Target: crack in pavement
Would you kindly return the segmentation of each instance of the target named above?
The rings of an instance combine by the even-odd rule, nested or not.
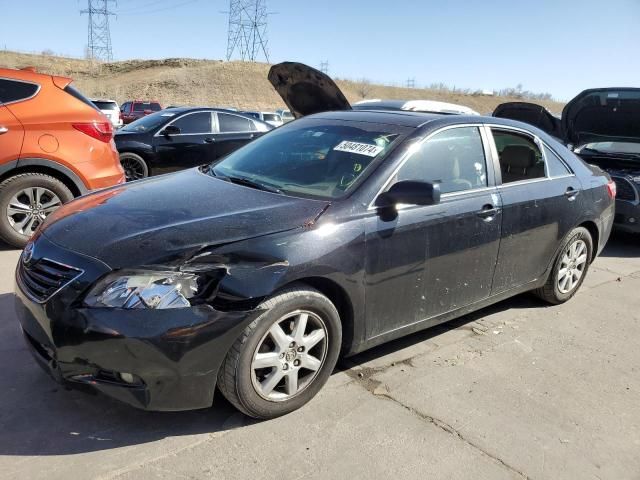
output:
[[[506,462],[466,437],[458,430],[448,423],[442,420],[422,412],[410,406],[403,403],[391,395],[385,385],[383,391],[379,388],[382,382],[371,378],[369,376],[389,368],[394,365],[384,367],[380,367],[376,369],[369,368],[367,372],[358,371],[353,373],[346,373],[357,381],[354,381],[375,397],[379,397],[390,401],[406,410],[421,420],[433,425],[446,433],[451,435],[460,440],[479,452],[484,456],[492,460],[521,478],[527,480],[531,480],[531,477]]]

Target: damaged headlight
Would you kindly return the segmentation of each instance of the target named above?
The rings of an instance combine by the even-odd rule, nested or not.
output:
[[[191,273],[151,271],[140,271],[138,272],[121,272],[110,274],[95,284],[85,299],[85,305],[89,307],[134,309],[158,309],[183,308],[192,306],[189,299],[197,295],[199,290],[199,276]]]

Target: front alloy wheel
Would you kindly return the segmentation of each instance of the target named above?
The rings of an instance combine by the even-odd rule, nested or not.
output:
[[[231,347],[218,373],[218,387],[222,394],[238,409],[251,417],[265,419],[277,417],[298,409],[314,397],[328,379],[337,361],[341,346],[342,328],[339,315],[333,303],[320,292],[305,284],[295,284],[278,292],[260,304],[256,310],[264,312],[249,324]]]
[[[327,350],[327,336],[325,324],[321,317],[310,311],[295,311],[276,321],[262,338],[255,351],[252,363],[252,381],[257,393],[264,399],[278,401],[287,400],[303,391],[311,384],[325,361]]]

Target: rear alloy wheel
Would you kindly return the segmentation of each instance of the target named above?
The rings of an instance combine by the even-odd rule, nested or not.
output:
[[[314,397],[328,379],[337,361],[341,346],[341,324],[337,310],[329,299],[313,288],[299,284],[280,291],[257,307],[264,312],[246,328],[230,349],[220,369],[218,376],[218,387],[225,397],[238,409],[251,417],[263,419],[274,418],[298,409]]]
[[[73,194],[62,182],[48,175],[33,173],[26,173],[17,175],[6,180],[0,184],[0,238],[11,245],[17,247],[23,247],[36,230],[44,221],[47,216],[65,203],[73,199]]]
[[[578,290],[585,278],[589,267],[593,252],[593,241],[588,230],[582,227],[578,227],[572,231],[560,250],[554,262],[553,269],[545,285],[535,291],[536,295],[548,302],[554,304],[562,303],[570,299]]]
[[[119,155],[120,162],[125,172],[126,181],[131,181],[149,177],[149,170],[144,158],[134,153],[126,152]]]

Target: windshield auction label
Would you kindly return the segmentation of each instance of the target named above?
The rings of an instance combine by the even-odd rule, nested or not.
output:
[[[362,143],[349,141],[342,141],[332,150],[364,155],[366,156],[373,157],[377,156],[384,148],[376,145]]]

